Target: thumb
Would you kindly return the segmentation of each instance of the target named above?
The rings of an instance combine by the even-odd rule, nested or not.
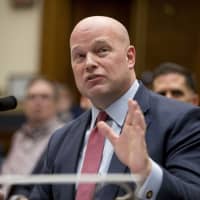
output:
[[[112,129],[112,128],[109,127],[109,125],[102,121],[101,121],[97,123],[97,127],[99,132],[100,132],[100,134],[104,135],[111,143],[114,147],[116,142],[116,141],[118,137],[118,135],[116,135]]]

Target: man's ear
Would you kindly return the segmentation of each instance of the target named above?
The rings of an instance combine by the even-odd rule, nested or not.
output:
[[[193,104],[197,106],[199,106],[199,95],[198,94],[194,94],[192,98],[192,104]]]
[[[136,53],[135,50],[134,46],[130,46],[128,47],[127,56],[127,60],[129,69],[130,69],[134,68],[135,62]]]

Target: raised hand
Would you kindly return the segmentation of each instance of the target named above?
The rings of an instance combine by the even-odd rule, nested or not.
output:
[[[99,131],[103,134],[109,139],[112,144],[114,148],[114,150],[120,161],[129,167],[132,173],[135,174],[140,175],[142,180],[145,180],[146,178],[149,174],[151,170],[151,163],[147,150],[145,138],[146,129],[146,125],[143,114],[139,106],[136,101],[132,100],[129,100],[128,105],[128,111],[122,131],[120,135],[115,134],[113,130],[104,122],[102,122],[102,121],[97,124]]]

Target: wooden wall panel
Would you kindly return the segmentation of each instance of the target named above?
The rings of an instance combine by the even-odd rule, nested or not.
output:
[[[119,20],[129,29],[129,27],[131,7],[130,7],[132,0],[95,0],[97,1],[91,0],[84,0],[84,2],[80,0],[73,0],[72,9],[73,10],[72,15],[72,23],[75,24],[81,19],[88,16],[97,15],[104,15],[108,16],[113,17]]]
[[[200,76],[200,28],[199,24],[200,14],[199,9],[200,5],[200,1],[174,0],[95,0],[97,1],[89,0],[67,0],[46,0],[44,8],[43,29],[41,64],[41,73],[47,75],[49,78],[58,80],[70,84],[75,88],[70,62],[69,49],[69,45],[68,41],[71,30],[74,24],[82,18],[91,15],[105,15],[117,18],[126,26],[130,33],[131,40],[136,47],[136,70],[139,78],[143,71],[154,69],[160,62],[167,61],[171,61],[186,66],[196,73],[197,77]],[[73,92],[77,93],[76,88]]]
[[[135,46],[136,50],[136,61],[135,70],[138,75],[139,75],[144,71],[146,70],[146,55],[147,35],[148,11],[148,0],[139,0],[135,1],[132,1],[131,10],[130,21],[130,30],[129,32],[131,39],[132,44]]]
[[[72,82],[71,77],[72,77],[70,65],[69,48],[69,44],[68,42],[69,38],[69,34],[71,30],[71,4],[64,0],[45,0],[44,3],[43,27],[42,40],[41,68],[41,73],[45,75],[49,78],[55,80],[63,82]]]
[[[165,61],[172,61],[185,66],[189,68],[199,74],[195,65],[197,61],[197,53],[199,46],[198,40],[199,40],[200,27],[199,24],[200,15],[199,11],[200,3],[199,1],[194,1],[188,2],[187,0],[171,1],[166,1],[151,0],[149,3],[148,19],[147,34],[147,46],[146,53],[147,55],[146,60],[147,68],[153,69],[158,63]]]

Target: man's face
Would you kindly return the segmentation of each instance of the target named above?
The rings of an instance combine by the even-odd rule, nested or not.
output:
[[[74,74],[77,86],[83,95],[88,97],[92,100],[95,105],[99,101],[106,101],[107,98],[111,101],[116,99],[126,91],[129,87],[133,80],[134,75],[133,68],[135,60],[135,54],[134,47],[130,47],[121,37],[115,30],[116,27],[113,28],[108,26],[99,24],[97,25],[93,24],[92,26],[86,25],[82,28],[80,28],[74,32],[71,38],[71,53],[72,67]],[[106,102],[105,105],[110,103]]]
[[[47,82],[40,80],[33,83],[33,85],[29,87],[25,98],[24,105],[24,110],[27,117],[30,122],[37,123],[41,123],[45,122],[50,119],[56,115],[56,103],[54,94],[53,89]]]
[[[196,96],[196,95],[186,84],[185,77],[177,73],[170,73],[168,74],[161,75],[155,78],[153,82],[153,89],[155,92],[160,94],[169,98],[173,98],[184,102],[192,103],[196,105],[196,100],[195,102]]]

